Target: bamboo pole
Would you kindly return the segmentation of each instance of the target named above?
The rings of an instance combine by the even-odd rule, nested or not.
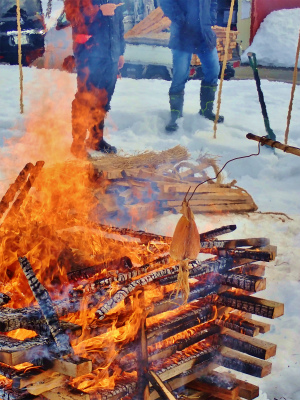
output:
[[[298,66],[298,62],[300,53],[300,30],[299,28],[299,33],[298,44],[296,52],[295,66],[294,68],[293,79],[293,83],[292,88],[291,95],[288,112],[287,119],[287,125],[285,133],[285,138],[284,142],[286,146],[287,145],[288,139],[289,129],[293,104],[294,95],[297,81]]]
[[[21,21],[20,6],[20,0],[16,0],[17,10],[17,18],[18,38],[18,57],[19,71],[20,91],[20,113],[22,114],[24,113],[23,94],[23,77],[22,62],[22,58],[21,39],[21,24],[20,19]]]
[[[217,122],[219,117],[221,104],[221,97],[224,78],[225,72],[228,56],[228,52],[230,40],[230,29],[232,21],[233,12],[233,8],[235,3],[235,0],[231,0],[231,4],[228,21],[226,31],[225,48],[225,52],[223,61],[221,74],[219,87],[217,105],[217,110],[215,119],[214,124],[214,134],[213,138],[216,139],[217,126]]]
[[[265,137],[261,137],[253,134],[249,132],[246,136],[248,139],[253,140],[259,142],[263,145],[268,145],[268,146],[277,148],[287,153],[290,153],[295,155],[300,156],[300,148],[289,146],[281,143],[277,141],[274,141]]]

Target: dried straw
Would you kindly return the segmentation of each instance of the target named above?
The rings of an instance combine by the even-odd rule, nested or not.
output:
[[[145,167],[145,166],[157,168],[160,165],[168,163],[175,164],[181,161],[188,159],[190,156],[186,148],[179,145],[175,147],[161,152],[147,151],[131,156],[110,155],[109,157],[103,157],[91,161],[95,169],[108,171],[115,169],[129,169]]]

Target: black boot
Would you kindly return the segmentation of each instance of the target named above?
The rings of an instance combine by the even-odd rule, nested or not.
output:
[[[201,110],[200,108],[199,114],[212,121],[215,121],[216,116],[214,112],[213,113],[213,108],[215,97],[215,96],[217,89],[217,85],[209,85],[202,81],[201,85],[200,96],[200,100]],[[223,123],[224,121],[224,116],[219,116],[217,122],[219,123]]]
[[[178,126],[176,122],[178,118],[182,117],[183,108],[184,96],[184,92],[180,92],[182,93],[175,94],[171,94],[169,95],[169,99],[171,114],[171,118],[169,122],[166,126],[165,128],[167,132],[173,132],[177,130]]]
[[[108,154],[113,154],[117,153],[117,151],[116,147],[109,144],[103,139],[104,122],[104,118],[99,124],[94,126],[90,131],[90,135],[88,140],[87,143],[88,147],[92,149],[93,150]]]
[[[109,144],[103,139],[101,139],[94,150],[99,151],[103,153],[110,154],[115,154],[117,153],[117,149],[116,147]]]

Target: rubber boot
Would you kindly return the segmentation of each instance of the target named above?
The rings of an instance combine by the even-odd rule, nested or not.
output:
[[[177,119],[181,117],[182,117],[184,98],[184,92],[180,92],[182,93],[174,94],[170,94],[169,97],[171,116],[169,123],[166,125],[165,130],[168,132],[175,132],[178,128]]]
[[[209,85],[202,81],[201,85],[200,96],[200,104],[201,108],[199,112],[199,114],[212,121],[215,121],[216,115],[213,111],[215,96],[217,89],[218,85]],[[217,123],[223,123],[224,121],[224,116],[219,115]]]
[[[104,140],[103,137],[104,124],[104,120],[103,120],[97,125],[96,125],[91,129],[89,138],[87,142],[88,143],[88,147],[96,151],[97,151],[108,154],[113,154],[117,153],[117,151],[116,147],[111,145]]]

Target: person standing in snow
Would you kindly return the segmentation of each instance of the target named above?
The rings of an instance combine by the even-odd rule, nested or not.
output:
[[[122,4],[117,0],[76,0],[65,0],[65,8],[66,16],[72,25],[73,49],[77,73],[77,92],[72,103],[72,132],[73,140],[71,148],[72,154],[79,158],[84,158],[88,157],[87,148],[106,153],[116,153],[117,149],[103,140],[104,120],[106,115],[110,108],[110,103],[115,87],[119,70],[123,67],[125,46]],[[89,131],[89,137],[86,141],[87,131]]]
[[[177,119],[182,116],[184,97],[184,88],[189,76],[190,65],[192,54],[197,54],[201,61],[204,76],[201,83],[200,98],[200,109],[199,114],[210,120],[215,120],[215,115],[213,112],[213,105],[217,88],[220,67],[218,55],[216,47],[216,36],[211,27],[216,24],[217,16],[217,0],[161,0],[160,3],[165,15],[171,19],[171,34],[169,46],[172,50],[173,60],[173,74],[172,83],[169,92],[169,98],[171,113],[171,118],[166,127],[166,131],[171,132],[178,130]],[[224,121],[224,117],[220,115],[218,122],[220,123]]]

